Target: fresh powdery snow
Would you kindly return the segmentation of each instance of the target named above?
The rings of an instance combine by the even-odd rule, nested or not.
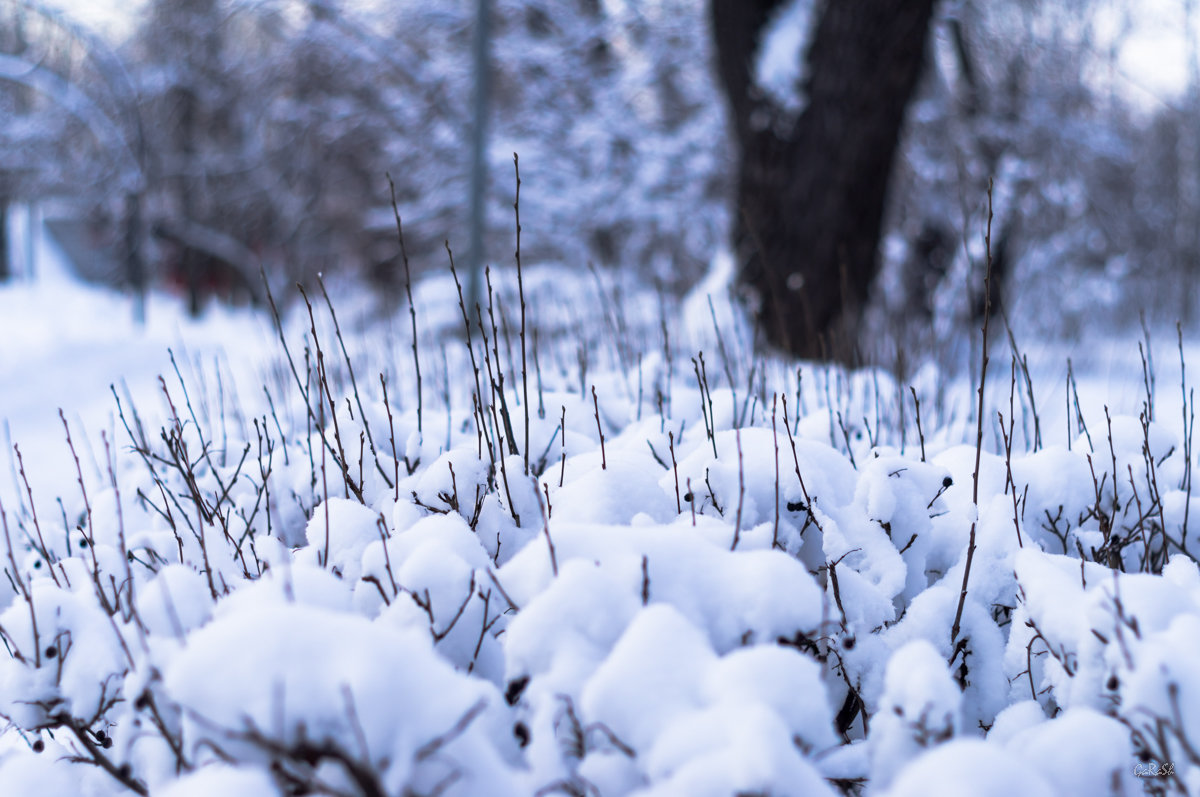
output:
[[[1194,453],[1185,373],[1131,369],[1135,401],[1109,401],[1086,367],[1069,383],[1043,363],[1025,380],[993,380],[978,450],[973,384],[926,367],[914,379],[767,357],[748,348],[752,329],[722,295],[732,270],[726,253],[703,285],[681,302],[623,283],[619,306],[608,273],[581,278],[562,267],[526,273],[524,306],[515,272],[498,269],[482,327],[463,324],[455,285],[442,275],[417,286],[419,334],[414,356],[408,315],[382,316],[358,295],[333,295],[339,326],[323,306],[283,315],[282,344],[269,319],[227,311],[200,322],[173,321],[168,300],[154,299],[150,327],[106,323],[125,301],[78,285],[0,287],[3,338],[1,412],[20,451],[0,486],[0,794],[219,796],[714,795],[1113,795],[1200,794],[1200,504],[1192,494]],[[771,54],[806,24],[796,2],[779,12],[759,58],[766,83],[796,80]],[[57,337],[41,316],[63,300],[73,309]],[[89,335],[84,320],[100,314],[105,334]]]

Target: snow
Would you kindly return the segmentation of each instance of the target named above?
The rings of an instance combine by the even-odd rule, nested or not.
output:
[[[762,646],[736,650],[714,663],[709,671],[706,682],[706,691],[709,701],[742,704],[759,703],[770,708],[785,725],[793,740],[802,750],[823,751],[836,745],[836,738],[832,731],[832,711],[821,678],[820,668],[814,661],[791,649]]]
[[[1056,793],[1044,778],[1024,766],[1017,755],[1001,747],[972,739],[966,739],[939,746],[907,766],[892,786],[879,793],[888,797],[953,797],[957,795],[969,794],[981,797],[1009,797],[1015,793],[1028,797],[1050,797]]]
[[[658,522],[665,522],[676,516],[675,502],[658,480],[662,471],[650,452],[635,450],[614,452],[612,461],[602,465],[598,463],[590,469],[572,477],[563,487],[550,490],[554,518],[561,522],[592,522],[604,524],[628,524],[636,514],[645,513]],[[550,473],[543,483],[557,485],[556,474]]]
[[[39,259],[39,280],[0,285],[0,315],[6,336],[0,357],[0,423],[4,428],[6,478],[0,479],[0,499],[9,510],[20,505],[25,494],[16,477],[12,443],[20,446],[34,500],[49,513],[57,513],[54,496],[73,497],[77,492],[75,471],[58,412],[60,408],[71,426],[83,467],[102,474],[106,467],[100,433],[106,434],[110,445],[117,444],[119,427],[111,386],[122,396],[136,396],[138,409],[145,411],[160,404],[159,375],[176,385],[168,348],[172,349],[184,374],[192,372],[198,362],[210,368],[216,362],[228,377],[235,371],[247,388],[273,337],[266,319],[243,311],[210,306],[202,319],[189,319],[180,300],[155,293],[147,302],[145,326],[135,322],[133,299],[114,292],[79,284],[69,274],[59,255],[47,244]]]
[[[160,793],[166,797],[205,797],[216,794],[227,795],[231,797],[274,797],[280,793],[275,784],[268,774],[259,769],[244,768],[215,763],[201,768],[192,773],[186,775],[162,789]]]
[[[212,615],[213,599],[201,575],[192,569],[180,564],[172,564],[163,568],[145,585],[138,592],[136,602],[138,613],[149,632],[154,635],[164,637],[173,636],[181,640],[185,639],[188,632],[205,624]]]
[[[349,582],[357,581],[361,573],[361,561],[365,548],[372,542],[380,538],[379,520],[380,516],[361,503],[338,497],[331,497],[315,508],[305,533],[309,548],[322,551],[322,560],[327,554],[327,564]]]
[[[97,797],[114,793],[104,781],[108,778],[93,767],[80,764],[69,764],[56,756],[50,749],[44,754],[35,756],[11,753],[0,758],[0,781],[8,794],[69,794],[84,797]]]
[[[930,748],[950,740],[960,732],[962,694],[952,678],[940,652],[929,641],[918,639],[904,645],[893,654],[887,664],[883,697],[880,704],[872,739],[871,781],[875,787],[886,788],[906,765],[925,748]]]
[[[1006,745],[1042,775],[1058,795],[1083,797],[1103,793],[1129,793],[1137,789],[1132,770],[1126,764],[1132,757],[1132,747],[1127,729],[1114,718],[1086,708],[1074,708],[1066,711],[1056,718],[1033,726],[1016,734]],[[1078,742],[1083,739],[1087,740],[1086,746]]]
[[[717,795],[791,790],[826,797],[835,794],[815,769],[788,740],[787,729],[775,714],[752,702],[743,704],[726,702],[705,710],[693,713],[673,724],[662,733],[648,757],[646,768],[656,786],[633,793],[640,795]]]
[[[705,636],[674,608],[658,604],[639,613],[612,649],[609,655],[586,684],[581,695],[581,707],[635,751],[648,751],[662,732],[689,711],[702,705],[702,676],[716,657]]]
[[[0,620],[12,657],[0,660],[0,712],[9,717],[19,717],[23,726],[38,726],[55,712],[65,709],[75,716],[84,717],[102,714],[114,698],[113,687],[124,671],[127,661],[114,625],[86,591],[74,592],[58,587],[46,578],[32,581],[31,600],[34,613],[24,601],[16,601],[0,615]]]
[[[800,90],[802,71],[801,54],[807,52],[807,43],[812,22],[812,3],[801,0],[792,0],[774,11],[771,19],[764,28],[756,55],[754,75],[756,83],[774,102],[790,113],[795,114],[802,110],[805,102]]]
[[[427,780],[438,765],[421,751],[435,739],[434,729],[450,730],[478,704],[485,715],[450,743],[454,753],[491,763],[475,772],[476,778],[487,778],[497,795],[513,791],[514,778],[480,729],[499,721],[500,694],[482,682],[459,674],[434,654],[425,635],[386,629],[363,619],[315,608],[285,605],[249,609],[219,620],[195,633],[165,673],[164,686],[179,702],[184,721],[182,737],[185,752],[202,760],[214,756],[269,760],[272,749],[309,746],[335,749],[355,739],[359,748],[337,751],[378,770],[389,791]],[[388,701],[374,699],[386,692]],[[221,671],[221,680],[210,676]]]
[[[120,777],[156,795],[285,794],[298,781],[336,792],[531,795],[555,790],[606,795],[835,794],[851,783],[867,795],[1140,793],[1147,771],[1176,793],[1200,786],[1200,768],[1188,756],[1200,739],[1200,572],[1184,441],[1166,390],[1150,422],[1143,399],[1088,394],[1091,442],[1047,409],[1040,448],[1017,439],[1009,456],[989,425],[976,487],[974,429],[959,405],[923,394],[925,450],[910,422],[901,437],[892,398],[907,395],[885,375],[753,358],[735,305],[695,294],[672,313],[684,335],[666,355],[660,341],[615,338],[582,356],[570,339],[543,341],[526,409],[519,363],[500,340],[504,401],[481,381],[483,428],[477,426],[475,376],[450,312],[430,311],[445,334],[423,328],[425,398],[418,418],[412,367],[367,319],[348,336],[359,392],[326,346],[332,412],[318,429],[268,326],[251,313],[217,311],[187,322],[160,296],[146,328],[124,322],[127,299],[63,281],[0,287],[0,323],[25,344],[2,348],[0,407],[21,447],[33,505],[19,476],[0,481],[4,512],[0,591],[0,792],[127,794]],[[970,385],[924,370],[919,388],[971,397]],[[284,322],[293,354],[313,345],[306,318]],[[106,386],[125,377],[124,428]],[[78,472],[55,408],[62,404],[70,425]],[[1081,389],[1102,391],[1100,376],[1080,369]],[[707,378],[685,366],[704,348]],[[717,288],[730,266],[717,257],[710,277]],[[495,284],[511,294],[512,272],[497,270]],[[374,377],[387,373],[387,405]]]

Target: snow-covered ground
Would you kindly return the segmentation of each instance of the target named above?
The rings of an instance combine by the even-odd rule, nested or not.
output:
[[[27,491],[17,472],[13,445],[19,446],[35,499],[52,500],[72,489],[77,480],[59,412],[60,408],[83,446],[95,446],[97,450],[79,451],[86,461],[101,462],[100,433],[115,441],[116,407],[111,387],[159,404],[158,377],[174,377],[169,350],[187,373],[199,361],[212,368],[214,361],[240,374],[249,373],[270,354],[275,336],[268,320],[249,313],[212,308],[201,322],[188,318],[183,301],[163,295],[152,295],[147,302],[145,325],[135,321],[135,301],[129,296],[78,282],[50,241],[37,242],[37,279],[0,283],[0,418],[4,445],[0,481],[0,499],[7,507],[17,507]]]
[[[729,267],[718,262],[711,283],[678,304],[621,278],[551,269],[526,273],[527,335],[513,273],[496,273],[495,321],[466,343],[452,280],[439,276],[415,287],[420,346],[414,358],[407,310],[373,322],[362,297],[338,297],[336,326],[322,298],[287,315],[284,352],[268,317],[219,310],[189,322],[171,299],[151,297],[148,326],[134,325],[129,300],[47,274],[36,284],[0,285],[0,414],[22,452],[37,519],[19,477],[2,479],[0,714],[0,794],[254,796],[302,793],[345,795],[1119,794],[1200,793],[1200,569],[1182,400],[1200,366],[1192,348],[1184,391],[1171,328],[1153,332],[1154,418],[1139,419],[1147,395],[1137,341],[1028,349],[1041,441],[1020,371],[1011,383],[1007,350],[996,344],[980,455],[976,450],[973,382],[925,367],[909,379],[922,406],[919,428],[910,386],[876,370],[856,373],[753,357],[747,327],[715,291]],[[1064,360],[1071,356],[1086,432],[1078,424]],[[84,489],[57,413],[69,420]],[[121,381],[122,418],[108,386]]]

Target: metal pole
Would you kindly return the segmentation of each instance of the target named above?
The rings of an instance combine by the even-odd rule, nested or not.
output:
[[[31,282],[35,280],[36,274],[36,258],[38,250],[38,242],[39,228],[37,216],[37,200],[30,200],[27,204],[25,247],[25,279]]]
[[[470,205],[470,237],[468,289],[468,314],[482,299],[482,274],[485,260],[484,239],[486,225],[487,143],[487,127],[490,93],[489,50],[490,38],[490,0],[477,0],[477,14],[473,40],[474,89],[473,112],[474,121],[471,144]]]
[[[6,196],[0,196],[0,282],[6,281],[10,273],[8,222],[10,217],[8,200]]]

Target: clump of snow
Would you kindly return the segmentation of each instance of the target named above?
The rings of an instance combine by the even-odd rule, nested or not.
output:
[[[1127,763],[1134,758],[1128,729],[1116,719],[1088,708],[1069,709],[1056,718],[1032,726],[1013,735],[1006,745],[1051,785],[1055,794],[1082,797],[1103,793],[1132,793],[1141,788],[1136,784],[1133,768]]]
[[[165,673],[164,687],[182,709],[184,750],[191,759],[240,759],[267,765],[278,750],[312,749],[312,755],[336,762],[352,761],[375,770],[389,793],[428,782],[444,764],[422,751],[442,734],[466,724],[461,733],[445,744],[445,754],[473,761],[472,782],[487,782],[495,794],[516,793],[515,776],[504,762],[502,696],[484,682],[462,676],[434,653],[426,636],[412,632],[404,633],[345,614],[301,606],[268,606],[227,616],[196,632]]]
[[[159,636],[174,636],[182,640],[190,631],[203,625],[211,617],[214,601],[202,575],[184,565],[174,564],[165,567],[151,580],[139,590],[137,597],[137,608],[141,619],[150,633]]]
[[[0,713],[21,727],[38,728],[47,724],[55,714],[64,711],[77,718],[103,715],[118,698],[119,683],[130,664],[127,643],[83,584],[78,592],[56,586],[49,578],[32,581],[28,603],[17,600],[0,615],[0,622],[9,657],[0,659]]]
[[[312,550],[320,552],[320,564],[327,565],[353,583],[361,574],[361,560],[364,549],[372,542],[380,538],[379,515],[361,503],[342,498],[332,497],[315,508],[306,530],[307,543]]]
[[[581,706],[588,716],[603,724],[634,751],[648,751],[661,732],[684,713],[702,705],[702,677],[716,656],[704,635],[676,610],[667,605],[655,605],[637,615],[604,662],[586,684],[581,696]]]
[[[1048,781],[1022,764],[1022,759],[1007,749],[975,739],[963,739],[939,746],[918,758],[902,771],[891,786],[879,793],[888,797],[921,797],[971,794],[980,797],[1010,797],[1016,793],[1027,797],[1051,797],[1056,793]]]
[[[960,732],[962,694],[951,676],[940,652],[927,640],[919,639],[906,644],[892,655],[886,669],[884,693],[880,703],[872,739],[872,759],[871,780],[876,787],[885,788],[892,782],[898,772],[923,750],[937,746],[954,738]]]
[[[218,794],[228,797],[275,797],[281,794],[275,782],[269,774],[261,769],[230,766],[219,762],[199,769],[164,787],[159,793],[165,797],[207,797]]]

